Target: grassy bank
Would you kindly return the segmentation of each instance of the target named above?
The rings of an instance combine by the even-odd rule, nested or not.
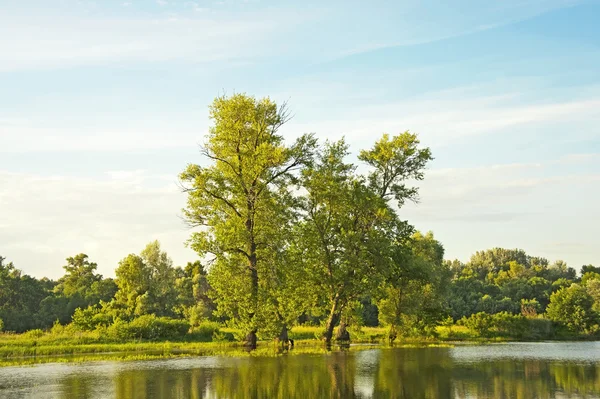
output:
[[[0,366],[36,364],[51,362],[74,362],[100,360],[133,360],[167,358],[190,356],[276,356],[286,352],[292,354],[315,353],[327,353],[328,351],[319,338],[322,328],[309,326],[297,326],[290,331],[290,338],[296,342],[292,351],[284,351],[281,346],[273,341],[260,341],[258,349],[248,353],[240,342],[214,341],[206,335],[193,331],[181,339],[172,341],[162,340],[120,340],[98,331],[79,332],[68,328],[54,328],[49,331],[36,330],[21,334],[0,333]],[[372,344],[379,345],[385,343],[386,329],[378,327],[366,327],[352,332],[352,342],[358,344]],[[401,345],[433,345],[436,341],[428,340],[411,340],[398,343]],[[228,337],[236,335],[236,331],[221,327],[213,336]],[[358,350],[372,346],[366,345],[353,346],[348,350]]]
[[[88,331],[78,331],[70,327],[56,326],[48,331],[34,330],[22,334],[0,333],[0,366],[34,364],[52,362],[74,362],[100,360],[133,360],[167,358],[190,356],[276,356],[285,353],[295,354],[312,353],[327,353],[328,351],[319,337],[323,329],[313,326],[299,326],[292,328],[288,336],[296,342],[293,351],[286,351],[274,341],[260,341],[258,349],[249,352],[233,337],[240,336],[239,332],[225,327],[217,327],[214,323],[191,331],[180,338],[175,340],[157,339],[123,339],[102,330]],[[408,338],[396,340],[395,346],[431,346],[448,345],[458,341],[465,343],[495,342],[521,340],[508,336],[482,337],[477,331],[461,325],[438,326],[436,338]],[[386,345],[387,329],[383,327],[365,327],[350,331],[353,344]],[[356,345],[349,350],[358,350],[373,347],[368,345]],[[578,339],[575,337],[565,337],[571,339]]]

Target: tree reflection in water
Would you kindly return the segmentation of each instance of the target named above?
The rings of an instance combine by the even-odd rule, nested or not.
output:
[[[565,397],[574,398],[600,397],[600,376],[598,364],[594,362],[542,359],[488,358],[483,357],[469,361],[453,355],[453,348],[416,348],[412,349],[374,349],[362,351],[333,352],[326,355],[301,355],[273,357],[216,358],[209,365],[194,359],[180,359],[158,362],[120,363],[111,368],[94,372],[93,365],[83,371],[74,365],[53,381],[48,378],[36,381],[35,367],[20,372],[20,376],[13,381],[4,378],[0,368],[0,397],[21,397],[16,393],[31,392],[31,397],[90,398],[116,397],[122,399],[177,398],[399,398],[512,398],[520,399]]]

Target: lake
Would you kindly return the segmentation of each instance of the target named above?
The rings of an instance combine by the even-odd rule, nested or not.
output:
[[[206,357],[124,362],[94,362],[74,364],[46,364],[34,366],[0,368],[0,398],[120,398],[124,399],[175,398],[400,398],[600,398],[600,342],[564,342],[560,343],[514,343],[438,348],[382,348],[331,352],[325,355],[285,355],[277,357]]]

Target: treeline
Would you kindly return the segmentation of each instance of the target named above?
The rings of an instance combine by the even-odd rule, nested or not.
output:
[[[498,337],[524,339],[595,337],[600,333],[600,267],[583,265],[580,275],[561,261],[550,264],[546,259],[528,256],[524,251],[498,248],[475,253],[466,264],[456,261],[442,261],[443,248],[431,233],[424,235],[417,232],[412,237],[413,267],[427,277],[375,290],[352,304],[344,322],[353,326],[389,326],[389,338],[404,337],[439,337],[440,325],[447,335],[449,326],[466,326],[474,335],[461,336],[460,329],[448,338]],[[56,281],[27,276],[0,256],[0,327],[5,331],[22,332],[35,329],[48,329],[57,323],[71,325],[75,330],[88,331],[103,329],[123,338],[176,339],[196,330],[202,339],[224,339],[212,335],[219,330],[210,323],[224,325],[235,321],[225,316],[219,316],[214,299],[218,299],[218,294],[209,284],[209,279],[218,279],[213,269],[207,273],[200,261],[190,262],[184,267],[174,267],[171,260],[156,241],[149,244],[139,255],[131,254],[121,260],[115,272],[117,279],[105,278],[95,272],[97,266],[83,253],[67,259],[64,276]],[[323,325],[328,320],[323,309],[305,307],[291,325]]]
[[[215,307],[207,295],[208,289],[205,270],[199,262],[189,263],[184,267],[173,267],[171,259],[160,248],[159,242],[151,242],[139,255],[132,254],[121,260],[116,270],[116,279],[106,278],[96,273],[97,264],[90,261],[87,255],[81,254],[68,258],[65,267],[65,275],[56,281],[45,278],[39,280],[24,274],[11,263],[7,263],[5,258],[0,257],[0,330],[18,332],[36,329],[48,329],[56,323],[64,325],[72,322],[80,330],[92,330],[100,326],[108,327],[116,322],[131,321],[141,316],[149,315],[159,318],[188,320],[183,328],[183,335],[192,326],[210,317]],[[174,328],[181,330],[181,325],[173,324]],[[155,323],[158,329],[161,323]]]
[[[215,99],[209,110],[213,125],[201,150],[203,164],[189,164],[180,176],[181,186],[189,199],[183,216],[195,230],[188,242],[203,261],[176,268],[157,242],[151,243],[138,255],[130,254],[119,263],[114,281],[95,274],[96,266],[82,254],[67,260],[65,276],[56,282],[24,276],[10,264],[2,265],[0,315],[7,330],[16,331],[47,327],[56,320],[83,329],[109,328],[145,338],[173,334],[198,326],[202,320],[214,320],[234,328],[249,347],[256,347],[257,338],[287,340],[289,328],[300,323],[322,325],[322,338],[329,344],[334,337],[341,342],[350,340],[348,328],[363,325],[389,325],[388,338],[437,335],[439,325],[457,323],[479,330],[483,335],[500,334],[508,321],[522,324],[544,315],[570,334],[595,334],[598,327],[597,270],[589,265],[582,280],[561,261],[550,266],[547,260],[528,256],[524,252],[498,249],[478,253],[466,264],[444,261],[444,247],[431,233],[421,234],[399,215],[406,201],[418,201],[418,188],[412,184],[423,179],[425,167],[432,158],[430,150],[421,146],[417,136],[407,131],[396,136],[383,135],[372,147],[358,152],[357,162],[349,162],[350,150],[344,140],[321,143],[311,134],[304,135],[289,144],[279,132],[290,116],[285,106],[279,107],[270,100],[239,94]],[[547,333],[558,331],[552,323]],[[487,320],[483,315],[499,315]]]

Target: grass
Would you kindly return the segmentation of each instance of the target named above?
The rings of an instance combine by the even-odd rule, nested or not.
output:
[[[75,331],[67,326],[46,331],[36,330],[21,334],[0,333],[0,366],[24,365],[54,362],[75,362],[99,360],[136,360],[181,357],[188,356],[279,356],[285,353],[294,354],[325,354],[329,352],[319,338],[322,332],[322,327],[314,326],[297,326],[291,329],[288,336],[295,341],[294,350],[284,351],[280,345],[273,341],[260,341],[257,349],[248,353],[240,342],[230,342],[226,340],[215,342],[200,342],[198,333],[192,332],[180,341],[119,340],[101,331],[81,332]],[[480,337],[464,326],[438,327],[439,339],[425,338],[403,339],[393,346],[400,347],[449,346],[443,341],[481,341]],[[358,350],[370,348],[374,345],[381,346],[386,345],[387,329],[383,327],[365,327],[358,329],[350,329],[352,344],[372,344],[351,346],[345,350]],[[221,327],[218,334],[231,336],[239,334],[233,329]]]

